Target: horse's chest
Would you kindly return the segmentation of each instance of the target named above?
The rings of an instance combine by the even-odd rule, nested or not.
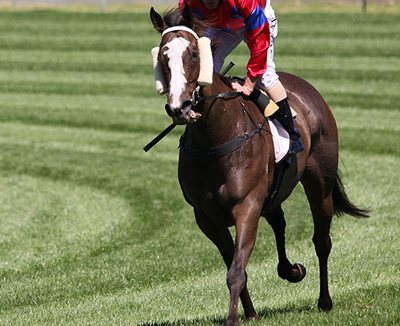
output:
[[[228,168],[219,166],[213,162],[209,163],[199,160],[198,162],[194,161],[186,161],[180,162],[179,171],[179,180],[186,199],[193,206],[204,210],[207,207],[217,207],[225,209],[232,207],[235,203],[241,199],[243,195],[247,190],[243,183],[236,168]]]
[[[186,200],[190,205],[204,213],[215,221],[214,223],[228,227],[234,225],[235,223],[230,212],[232,206],[229,196],[225,196],[226,185],[219,177],[213,177],[208,173],[196,171],[198,172],[190,175],[192,177],[184,177],[185,173],[182,173],[180,180],[181,187]]]
[[[212,202],[215,198],[215,194],[218,189],[224,182],[223,174],[205,162],[203,161],[193,161],[190,162],[186,161],[181,163],[179,167],[179,179],[181,187],[185,195],[190,197],[192,204],[198,204],[203,201]]]

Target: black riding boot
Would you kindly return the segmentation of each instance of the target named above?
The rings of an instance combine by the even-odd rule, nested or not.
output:
[[[271,117],[272,119],[276,119],[286,130],[289,134],[290,140],[290,144],[289,153],[297,153],[303,151],[304,147],[301,141],[300,136],[298,130],[294,125],[294,121],[289,104],[287,98],[275,103],[280,107]]]

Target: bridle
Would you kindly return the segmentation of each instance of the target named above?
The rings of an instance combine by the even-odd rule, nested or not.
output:
[[[186,100],[181,106],[185,107],[185,105],[190,105],[195,108],[204,101],[210,100],[214,101],[220,99],[227,100],[235,98],[242,95],[242,92],[232,91],[223,92],[213,95],[202,95],[202,88],[206,86],[210,86],[212,83],[213,66],[212,68],[212,56],[210,44],[210,40],[205,37],[200,37],[191,29],[185,26],[175,26],[166,29],[162,33],[162,37],[171,32],[180,31],[184,31],[189,33],[194,36],[198,43],[200,55],[200,72],[196,87],[193,92],[190,100]],[[227,143],[217,147],[213,148],[204,155],[208,156],[221,156],[231,152],[242,146],[243,143],[254,136],[260,133],[264,128],[265,121],[261,124],[257,124],[251,119],[256,128],[249,132],[245,131],[243,135],[239,136]],[[153,60],[153,64],[155,75],[155,79],[157,92],[161,95],[167,92],[165,80],[162,80],[163,76],[158,58],[159,47],[152,50]],[[146,152],[150,149],[177,125],[173,123],[159,135],[143,148]],[[206,71],[201,66],[207,58],[211,66],[211,70]],[[184,138],[181,138],[181,149],[185,150]],[[201,48],[201,40],[209,46]],[[251,117],[248,111],[243,107],[247,114]],[[228,71],[226,69],[222,76]],[[157,82],[160,87],[161,88],[157,88]],[[203,156],[204,152],[200,155]]]
[[[198,85],[195,89],[192,94],[191,100],[184,101],[189,104],[194,108],[201,103],[207,100],[227,99],[231,99],[240,96],[241,94],[240,92],[232,91],[223,92],[215,95],[206,96],[202,95],[202,88],[210,85],[205,84],[203,80],[198,81]],[[180,31],[184,31],[189,33],[194,36],[198,42],[201,38],[193,30],[185,26],[176,26],[165,29],[161,35],[162,37],[171,32]],[[201,53],[202,51],[200,48],[199,50]],[[200,65],[201,63],[201,57],[200,59]]]
[[[176,26],[170,27],[166,29],[162,32],[161,37],[163,37],[167,34],[171,32],[180,31],[184,31],[189,33],[193,35],[196,39],[197,40],[201,39],[200,38],[197,34],[197,33],[193,31],[193,30],[188,27],[183,25],[178,25],[180,26]]]
[[[200,73],[197,82],[197,86],[194,90],[190,99],[185,101],[182,106],[190,105],[194,108],[201,103],[207,100],[226,99],[231,99],[241,95],[241,93],[232,91],[225,92],[214,95],[208,96],[203,95],[202,92],[203,87],[210,86],[212,83],[213,67],[213,61],[211,47],[210,43],[211,43],[210,39],[206,37],[199,37],[195,31],[186,26],[181,25],[167,28],[162,32],[161,37],[162,38],[169,33],[181,31],[189,33],[195,38],[198,43],[200,62]],[[155,75],[156,90],[161,95],[169,91],[162,71],[161,64],[158,60],[158,56],[159,48],[152,48],[153,64]]]

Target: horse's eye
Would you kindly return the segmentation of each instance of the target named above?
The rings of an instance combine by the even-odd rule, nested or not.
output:
[[[198,52],[193,52],[191,57],[191,61],[193,62],[197,61],[199,54],[198,56]]]
[[[164,55],[160,55],[158,58],[159,62],[163,65],[167,65],[168,63],[168,58],[167,56],[163,54]]]

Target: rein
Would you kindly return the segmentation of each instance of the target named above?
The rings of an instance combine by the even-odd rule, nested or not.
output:
[[[191,103],[194,107],[198,105],[198,104],[207,100],[212,100],[223,99],[227,100],[235,98],[241,95],[241,93],[236,91],[230,91],[219,93],[215,95],[204,96],[200,95],[200,91],[201,87],[199,85],[195,90],[192,97]]]
[[[190,101],[193,106],[194,107],[200,103],[208,99],[214,99],[212,100],[221,99],[229,99],[234,98],[242,94],[241,93],[232,91],[224,92],[223,92],[216,95],[206,96],[200,96],[200,87],[201,86],[197,87],[193,95],[193,97],[191,101]],[[145,146],[143,148],[144,151],[147,152],[152,148],[160,141],[170,132],[176,127],[176,123],[173,123],[166,128],[157,136]]]
[[[224,144],[214,147],[207,151],[204,151],[199,149],[185,148],[184,142],[185,134],[181,136],[179,147],[187,153],[197,157],[220,157],[229,153],[241,147],[243,143],[261,132],[264,128],[266,120],[261,124],[257,124],[245,107],[242,102],[242,108],[248,115],[251,121],[256,127],[255,129],[249,132],[245,131],[243,135],[239,136],[232,140]],[[230,91],[219,93],[215,95],[204,96],[200,95],[200,85],[194,92],[191,102],[194,107],[200,103],[209,100],[223,99],[227,100],[235,98],[241,95],[241,92]],[[176,127],[176,123],[172,123],[142,149],[146,152],[149,151],[154,146]]]

